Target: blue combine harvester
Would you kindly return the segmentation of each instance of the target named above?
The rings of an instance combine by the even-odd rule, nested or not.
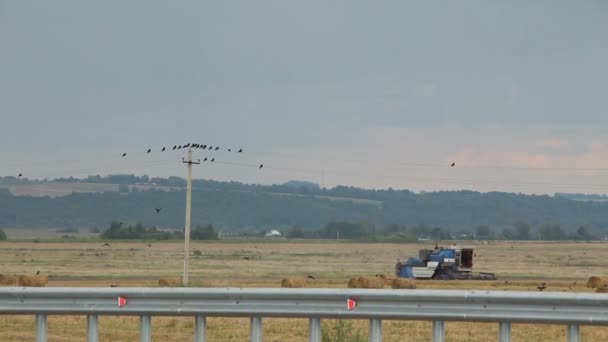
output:
[[[472,273],[474,255],[474,248],[456,247],[444,248],[436,245],[434,249],[425,249],[419,250],[419,257],[411,257],[404,263],[398,260],[395,268],[395,272],[398,277],[404,278],[427,279],[452,280],[459,279],[496,280],[494,273]]]

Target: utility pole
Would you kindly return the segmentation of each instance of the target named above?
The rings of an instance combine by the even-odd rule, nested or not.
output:
[[[184,254],[184,269],[182,281],[182,285],[185,287],[188,286],[189,260],[189,250],[191,223],[191,202],[192,180],[192,164],[200,165],[200,161],[196,162],[192,162],[192,151],[190,148],[188,151],[188,160],[182,160],[183,163],[187,164],[188,171],[187,184],[186,205],[185,228],[184,233],[185,237]]]

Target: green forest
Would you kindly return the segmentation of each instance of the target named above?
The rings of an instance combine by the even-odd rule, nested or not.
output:
[[[495,192],[485,193],[470,191],[447,191],[416,193],[406,190],[385,189],[381,190],[342,186],[326,189],[309,182],[291,182],[279,185],[254,185],[235,182],[219,182],[199,179],[193,181],[192,226],[212,224],[217,231],[257,232],[270,228],[277,228],[303,235],[330,236],[337,230],[327,226],[335,222],[368,224],[362,231],[377,231],[392,230],[396,234],[415,234],[415,230],[432,232],[468,232],[488,236],[520,238],[540,233],[544,236],[565,236],[581,231],[596,234],[608,228],[608,202],[575,200],[564,196],[531,195]],[[140,177],[131,175],[115,175],[106,177],[92,176],[86,179],[60,179],[52,181],[120,184],[120,191],[97,193],[76,193],[60,197],[15,196],[6,188],[0,188],[0,227],[11,227],[108,228],[114,221],[153,227],[178,229],[184,225],[185,203],[185,180],[177,177],[163,178]],[[142,191],[129,186],[136,184],[153,184],[167,188]],[[0,183],[25,182],[5,177]],[[525,229],[516,225],[527,225],[528,232],[524,234]]]

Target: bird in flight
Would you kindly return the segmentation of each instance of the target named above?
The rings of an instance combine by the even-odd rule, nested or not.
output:
[[[107,246],[112,246],[108,243],[104,243],[102,246],[104,247]]]
[[[207,161],[207,157],[206,156],[203,160],[203,162]]]
[[[128,154],[126,153],[124,153],[123,152],[122,157],[124,157]]]
[[[243,151],[243,149],[239,149],[238,152],[238,153],[242,153]]]
[[[259,169],[262,169],[263,168],[263,164],[260,164],[259,167]]]
[[[454,167],[455,166],[455,162],[453,162],[450,166],[450,167]]]
[[[216,147],[215,149],[216,151],[219,150],[219,147]]]
[[[149,149],[148,148],[147,153],[150,153],[151,151],[151,149]]]
[[[19,172],[18,177],[22,177],[22,173],[20,173]]]
[[[213,158],[209,161],[214,162],[214,158]]]
[[[162,209],[163,208],[155,208],[155,209],[158,214]]]

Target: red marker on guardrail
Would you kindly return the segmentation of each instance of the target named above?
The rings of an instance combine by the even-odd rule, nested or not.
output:
[[[119,308],[125,306],[128,302],[126,298],[119,296],[118,299],[118,304]]]
[[[353,299],[349,299],[351,298],[347,299],[347,309],[350,310],[354,309],[356,306],[356,301]]]

